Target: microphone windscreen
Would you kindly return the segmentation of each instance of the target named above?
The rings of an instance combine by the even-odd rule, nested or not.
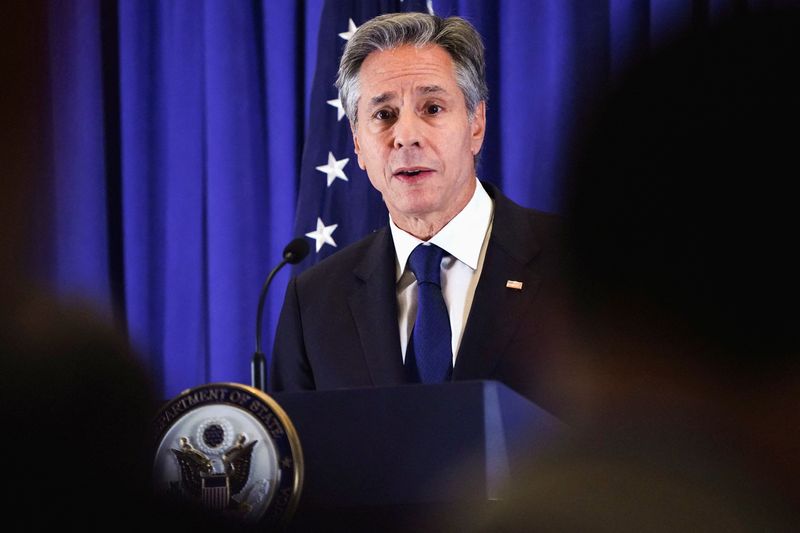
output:
[[[303,260],[308,254],[310,250],[308,242],[302,238],[296,238],[289,243],[284,249],[283,254],[283,258],[290,264],[296,264]]]

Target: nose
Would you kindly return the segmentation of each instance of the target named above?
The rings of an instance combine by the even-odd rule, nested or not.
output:
[[[400,113],[393,127],[394,131],[394,148],[398,149],[404,147],[421,146],[421,134],[422,120],[415,114],[410,112]]]

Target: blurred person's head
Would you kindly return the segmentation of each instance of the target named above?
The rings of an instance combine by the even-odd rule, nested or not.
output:
[[[49,293],[28,291],[24,300],[17,302],[12,315],[4,316],[0,338],[0,419],[3,429],[0,448],[10,489],[0,505],[7,527],[31,531],[76,527],[90,530],[123,527],[134,530],[151,528],[201,531],[249,531],[242,523],[226,520],[180,501],[157,499],[153,491],[152,470],[155,456],[154,421],[158,406],[154,384],[123,336],[86,307],[58,303]]]
[[[796,199],[800,112],[800,21],[795,14],[783,13],[737,20],[716,31],[689,36],[660,51],[626,77],[602,109],[576,153],[567,207],[568,284],[576,325],[590,363],[601,367],[638,368],[644,363],[650,367],[697,371],[700,378],[747,389],[793,372],[800,349],[800,313],[798,309],[800,260],[795,252],[798,225]]]
[[[0,341],[0,417],[4,428],[0,452],[6,461],[5,471],[12,481],[11,494],[4,498],[6,521],[16,527],[34,530],[59,524],[111,526],[147,518],[150,489],[149,478],[152,442],[151,424],[157,405],[149,378],[121,336],[86,309],[58,304],[50,294],[28,292],[3,319]]]
[[[635,420],[650,424],[656,434],[673,423],[722,440],[752,459],[756,469],[789,494],[799,490],[800,463],[796,453],[800,435],[788,427],[797,427],[800,341],[800,263],[797,252],[797,168],[800,115],[800,18],[797,13],[783,12],[730,20],[711,31],[690,34],[657,51],[620,81],[577,144],[566,203],[566,306],[569,326],[562,339],[564,371],[563,394],[575,419],[611,432]]]
[[[800,353],[800,261],[797,254],[797,161],[800,114],[800,19],[797,14],[782,13],[732,20],[711,31],[687,35],[656,52],[620,81],[576,144],[566,204],[564,299],[553,301],[553,328],[558,347],[553,374],[575,431],[552,449],[532,448],[529,467],[516,472],[504,502],[465,529],[472,531],[781,531],[793,523],[800,494],[798,360]]]

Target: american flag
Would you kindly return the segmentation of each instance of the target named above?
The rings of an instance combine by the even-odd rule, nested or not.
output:
[[[360,24],[382,13],[411,11],[433,13],[432,1],[412,0],[327,0],[324,5],[318,39],[317,63],[311,92],[309,130],[303,152],[295,228],[295,234],[310,238],[311,255],[295,267],[295,274],[387,224],[388,215],[379,193],[370,185],[367,175],[358,166],[348,120],[344,114],[335,83],[340,57],[347,41]]]

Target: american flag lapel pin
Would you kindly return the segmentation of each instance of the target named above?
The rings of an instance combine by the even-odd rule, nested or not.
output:
[[[511,280],[507,280],[506,285],[507,288],[518,290],[522,290],[523,286],[523,282],[519,281]]]

